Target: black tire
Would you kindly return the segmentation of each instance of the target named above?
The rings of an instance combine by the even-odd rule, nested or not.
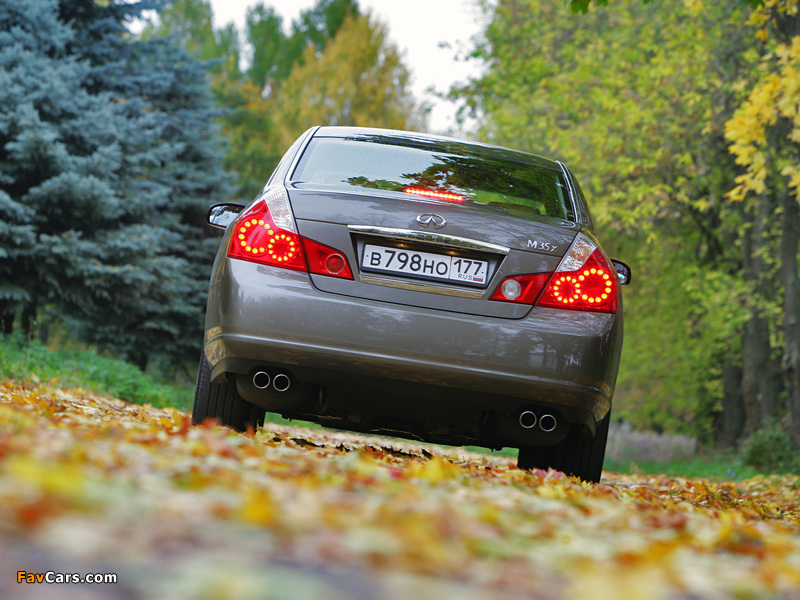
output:
[[[581,431],[573,431],[560,443],[552,446],[540,447],[520,447],[517,464],[520,469],[545,469],[552,468],[577,477],[585,481],[597,483],[601,477],[608,435],[610,420],[610,411],[604,419],[597,424],[596,431],[594,438],[584,437]]]
[[[245,431],[251,428],[255,430],[264,423],[265,410],[258,407],[244,400],[239,394],[232,376],[228,375],[224,381],[217,383],[211,382],[211,368],[205,356],[201,355],[198,371],[192,416],[192,420],[195,425],[200,424],[208,419],[212,419],[223,425],[230,427],[238,431]]]

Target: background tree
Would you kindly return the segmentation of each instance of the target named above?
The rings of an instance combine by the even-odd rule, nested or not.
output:
[[[150,41],[156,38],[171,37],[171,43],[178,45],[190,54],[193,58],[202,62],[214,73],[224,72],[238,74],[242,51],[239,39],[239,33],[232,23],[218,30],[213,27],[213,11],[209,0],[171,0],[158,10],[158,18],[147,22],[140,35],[141,40]]]
[[[592,0],[569,0],[569,4],[574,12],[587,13],[592,2]],[[739,0],[739,3],[743,6],[748,6],[752,8],[756,8],[760,6],[764,3],[764,0]],[[594,3],[599,6],[608,6],[608,0],[594,0]],[[691,0],[694,5],[699,5],[702,3],[695,0]],[[642,0],[643,4],[647,4],[652,0]]]
[[[317,124],[367,126],[403,129],[418,128],[423,125],[415,116],[415,104],[409,90],[409,73],[401,61],[396,47],[388,43],[385,26],[376,23],[367,14],[356,17],[347,17],[336,35],[319,55],[315,46],[308,45],[301,59],[276,95],[275,122],[280,124],[279,139],[282,147],[288,147],[297,136],[310,126]]]
[[[318,54],[336,33],[348,15],[358,15],[358,7],[354,0],[319,0],[315,6],[303,12],[287,34],[284,30],[282,17],[261,2],[247,9],[243,47],[238,44],[239,34],[234,25],[209,33],[208,26],[213,20],[213,12],[208,0],[180,0],[163,11],[165,18],[147,27],[143,33],[143,39],[168,36],[178,40],[186,50],[204,59],[212,59],[213,80],[212,85],[216,102],[224,110],[220,120],[227,143],[227,152],[224,158],[225,168],[235,174],[239,184],[238,197],[245,202],[257,193],[285,150],[280,141],[274,124],[275,94],[302,56],[305,49],[313,47]]]
[[[250,49],[250,64],[246,71],[247,79],[258,89],[262,90],[269,89],[286,78],[298,57],[289,52],[289,39],[283,31],[283,18],[271,7],[267,7],[262,4],[257,4],[247,9],[245,25],[247,38]]]
[[[229,147],[225,162],[227,169],[237,173],[241,197],[249,200],[258,192],[288,146],[284,142],[290,135],[281,134],[286,127],[276,115],[280,110],[280,90],[294,69],[301,67],[306,59],[316,60],[324,51],[348,17],[356,17],[361,13],[355,0],[319,0],[312,8],[305,10],[291,26],[289,34],[284,33],[282,18],[271,8],[258,4],[248,9],[246,16],[246,37],[251,59],[239,76],[220,79],[215,87],[220,105],[230,110],[223,124]],[[284,101],[297,102],[284,95]]]
[[[21,314],[23,329],[30,334],[40,307],[81,293],[75,270],[81,260],[91,261],[102,252],[98,238],[110,229],[117,229],[127,209],[118,193],[113,174],[122,162],[121,143],[118,132],[126,127],[125,118],[115,110],[114,98],[109,94],[92,94],[83,85],[91,76],[91,66],[68,53],[75,39],[74,31],[58,20],[58,4],[54,0],[38,3],[17,4],[3,0],[0,4],[0,145],[0,166],[3,210],[2,219],[9,234],[2,242],[5,259],[1,267],[4,293],[3,319],[5,331],[10,332],[17,317]]]
[[[754,226],[747,232],[752,241],[745,256],[755,284],[766,293],[777,293],[782,299],[782,310],[777,316],[783,341],[780,367],[787,398],[786,405],[788,427],[794,438],[800,443],[800,307],[800,270],[797,265],[800,247],[800,101],[800,3],[796,0],[769,0],[752,14],[749,21],[756,29],[756,36],[762,41],[760,69],[747,97],[727,126],[726,133],[737,162],[745,168],[728,197],[741,204],[741,211],[753,215]],[[760,426],[779,415],[777,402],[765,395],[747,399],[746,407],[755,412]],[[762,313],[754,311],[752,319],[763,318]],[[763,249],[772,241],[769,254]],[[754,372],[753,379],[764,375]]]
[[[798,81],[800,77],[797,61],[800,45],[800,18],[797,0],[740,0],[740,4],[754,9],[747,23],[757,27],[756,37],[763,43],[759,48],[762,60],[759,76],[739,82],[741,88],[749,87],[749,93],[734,117],[726,125],[726,136],[731,143],[730,150],[746,171],[737,177],[728,197],[739,204],[743,219],[741,252],[744,277],[751,299],[747,306],[748,318],[744,328],[741,406],[726,405],[722,423],[729,436],[739,428],[746,434],[767,425],[784,411],[786,426],[796,441],[800,443],[800,281],[797,250],[800,245],[800,208],[798,154]],[[586,13],[592,0],[569,0],[573,10]],[[774,376],[780,370],[784,390],[779,389]],[[686,2],[702,9],[703,1]],[[776,336],[781,341],[775,349],[772,341]],[[785,408],[780,401],[782,391],[786,396]],[[596,0],[597,4],[606,5],[608,0]],[[737,426],[741,413],[742,427]]]
[[[0,240],[4,252],[15,256],[5,266],[4,322],[8,331],[19,313],[28,332],[42,308],[62,319],[85,340],[112,351],[144,367],[153,353],[177,363],[196,353],[201,340],[208,269],[215,245],[204,225],[208,204],[227,195],[220,150],[215,141],[211,100],[203,70],[181,50],[164,40],[134,41],[125,26],[134,17],[158,5],[152,2],[110,2],[102,5],[90,0],[50,0],[21,6],[0,2],[0,17],[8,43],[3,43],[2,62],[2,146],[6,154],[0,158],[4,210],[20,234],[13,240]]]
[[[314,53],[307,56],[317,57],[322,53],[329,41],[333,39],[348,17],[356,17],[361,13],[356,0],[319,0],[312,8],[301,12],[299,19],[291,24],[291,32],[287,36],[283,31],[283,19],[273,8],[259,3],[247,10],[246,17],[246,33],[251,52],[250,64],[246,71],[248,78],[257,86],[269,89],[279,86],[289,75],[296,64],[302,64],[305,60],[304,54],[308,48],[314,48]]]

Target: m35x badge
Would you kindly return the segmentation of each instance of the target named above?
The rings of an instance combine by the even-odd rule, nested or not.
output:
[[[445,218],[436,214],[428,213],[417,215],[416,221],[422,226],[427,227],[432,224],[433,224],[434,229],[441,229],[445,227],[447,223]]]

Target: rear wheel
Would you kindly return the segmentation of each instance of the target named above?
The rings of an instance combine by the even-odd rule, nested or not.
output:
[[[259,426],[263,425],[265,410],[258,407],[244,400],[237,391],[235,382],[231,376],[226,376],[225,380],[219,383],[212,383],[211,378],[211,369],[206,357],[202,355],[199,364],[192,418],[194,424],[199,424],[208,419],[212,419],[238,431],[245,431],[249,428],[255,429]]]
[[[518,468],[523,469],[532,469],[536,468],[545,469],[552,468],[578,477],[583,480],[591,482],[599,482],[601,476],[607,441],[610,419],[610,411],[604,419],[597,424],[595,436],[591,438],[583,436],[581,431],[573,431],[561,442],[553,446],[537,447],[520,447],[518,458]]]

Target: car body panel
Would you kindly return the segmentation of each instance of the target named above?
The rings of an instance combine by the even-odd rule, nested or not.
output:
[[[224,258],[218,269],[219,275],[211,288],[207,321],[206,355],[212,366],[213,379],[227,372],[247,374],[258,364],[281,364],[292,370],[312,362],[315,368],[329,373],[334,386],[366,376],[380,379],[389,388],[393,382],[411,382],[511,398],[518,405],[537,400],[575,407],[589,412],[598,421],[609,411],[618,358],[616,348],[622,327],[618,319],[606,313],[579,313],[566,320],[560,309],[533,308],[524,319],[511,320],[472,316],[467,319],[450,311],[437,311],[316,291],[310,294],[310,277],[306,274]]]

